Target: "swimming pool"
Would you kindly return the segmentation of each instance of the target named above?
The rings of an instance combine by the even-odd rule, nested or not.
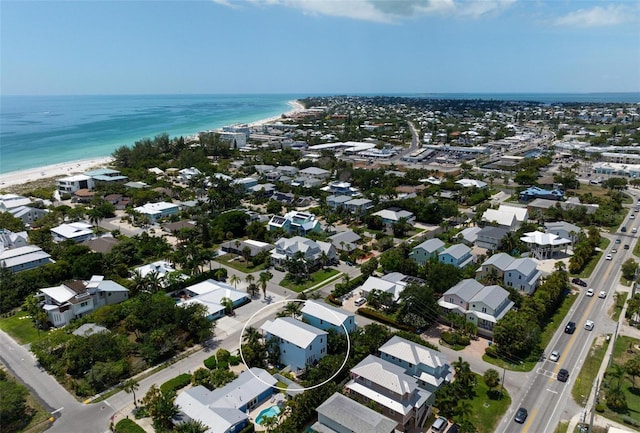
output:
[[[259,414],[256,419],[256,424],[261,425],[265,418],[270,417],[277,416],[280,412],[280,408],[276,405],[275,405],[263,410],[259,413]]]

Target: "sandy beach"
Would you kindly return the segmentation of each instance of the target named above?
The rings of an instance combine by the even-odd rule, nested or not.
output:
[[[18,186],[27,183],[52,178],[64,177],[85,172],[90,170],[108,166],[114,159],[109,156],[101,157],[56,164],[42,167],[0,174],[0,191],[8,191],[13,186]],[[282,114],[250,123],[249,126],[259,126],[275,122],[281,119]],[[287,103],[293,108],[283,115],[289,116],[305,109],[299,102],[294,100]]]

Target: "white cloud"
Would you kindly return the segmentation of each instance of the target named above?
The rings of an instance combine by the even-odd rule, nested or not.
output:
[[[619,4],[613,5],[611,4],[606,7],[597,6],[589,9],[580,9],[569,13],[554,20],[554,24],[560,26],[589,27],[596,27],[616,25],[632,19],[637,16],[635,12],[628,7]]]
[[[249,2],[258,5],[287,7],[300,10],[307,14],[314,15],[323,15],[377,22],[392,23],[423,16],[440,15],[455,15],[476,18],[487,14],[499,12],[513,4],[517,0],[249,0]],[[240,4],[229,0],[213,0],[214,2],[231,7]]]

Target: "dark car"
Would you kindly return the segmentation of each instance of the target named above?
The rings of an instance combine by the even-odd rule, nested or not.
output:
[[[573,278],[572,281],[572,283],[583,287],[587,287],[587,283],[584,281],[578,278]]]
[[[458,424],[454,424],[445,432],[448,433],[458,433],[460,429],[459,425]]]
[[[528,413],[526,409],[522,407],[520,407],[517,411],[513,421],[515,421],[521,424],[525,422],[528,416]]]
[[[576,329],[576,323],[574,322],[568,322],[568,323],[565,328],[565,333],[572,334],[573,334]]]
[[[560,369],[557,375],[557,380],[563,382],[567,382],[568,378],[569,378],[569,374],[568,370],[564,369]]]
[[[621,242],[621,239],[619,238],[617,239],[616,239],[615,243],[618,244],[622,243]]]
[[[627,228],[626,227],[622,227],[621,230],[621,232],[626,232],[627,230]]]
[[[628,250],[629,248],[629,244],[625,244],[624,247],[625,250]]]

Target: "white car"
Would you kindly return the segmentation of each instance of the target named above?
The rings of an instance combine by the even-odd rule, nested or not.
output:
[[[632,233],[637,233],[637,228],[634,227],[632,230]]]
[[[366,298],[362,297],[359,298],[354,301],[355,306],[360,306],[364,305],[367,301]]]
[[[611,254],[607,254],[606,258],[605,256],[606,260],[610,261],[612,260],[612,256]]]
[[[632,214],[628,217],[631,219],[635,219],[635,215]]]
[[[607,294],[607,292],[605,291],[600,291],[598,297],[600,298],[604,298],[602,299],[606,298]]]
[[[595,324],[594,323],[592,320],[588,320],[585,322],[584,329],[589,331],[593,330]]]
[[[554,350],[549,357],[550,362],[551,361],[556,362],[559,360],[560,356],[560,355],[559,351],[555,350]]]
[[[611,251],[612,254],[617,253],[617,249],[615,248],[614,247]]]
[[[590,297],[594,296],[594,292],[591,288],[587,290],[586,295],[586,296]]]

